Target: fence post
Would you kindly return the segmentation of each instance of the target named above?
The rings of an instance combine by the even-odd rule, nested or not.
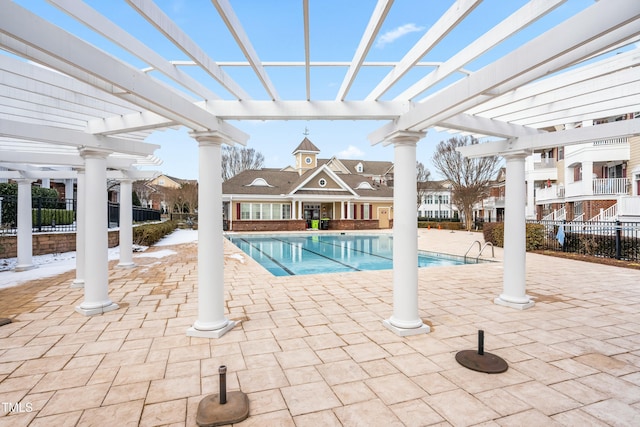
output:
[[[616,247],[616,259],[621,259],[621,245],[621,236],[621,230],[621,223],[618,219],[616,222],[616,239],[615,243]]]
[[[38,227],[38,232],[42,232],[42,199],[41,197],[37,197],[37,208],[36,219]]]

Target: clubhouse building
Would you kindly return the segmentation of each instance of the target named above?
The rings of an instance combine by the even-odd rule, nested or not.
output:
[[[391,229],[393,222],[393,162],[383,161],[346,160],[333,157],[329,159],[319,159],[320,151],[306,136],[293,152],[295,165],[280,169],[267,168],[256,170],[246,170],[224,182],[222,187],[224,229],[231,231],[292,231],[312,229],[344,230],[363,229]]]

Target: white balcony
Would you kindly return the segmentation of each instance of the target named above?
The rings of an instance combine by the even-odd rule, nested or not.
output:
[[[504,208],[505,206],[505,198],[504,196],[498,197],[492,196],[483,200],[483,206],[485,209],[500,208]]]
[[[603,179],[593,179],[593,195],[624,195],[628,194],[630,182],[628,178],[607,178]]]
[[[553,183],[550,187],[542,188],[537,188],[535,194],[535,198],[537,203],[556,200],[564,198],[565,191],[563,186],[558,186]]]
[[[605,178],[601,179],[593,179],[591,182],[587,181],[578,181],[570,183],[566,186],[566,197],[597,196],[615,196],[628,194],[630,186],[630,182],[628,178]]]

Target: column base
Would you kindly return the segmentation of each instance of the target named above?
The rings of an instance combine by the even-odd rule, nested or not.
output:
[[[227,332],[236,326],[237,322],[229,320],[226,325],[221,328],[212,330],[202,330],[196,329],[193,326],[187,329],[186,336],[205,338],[219,338],[223,336]]]
[[[83,279],[76,279],[71,283],[70,288],[84,288],[85,284],[85,280]]]
[[[116,267],[121,268],[132,268],[136,267],[136,264],[133,262],[127,262],[125,263],[118,263],[116,266]]]
[[[421,326],[414,328],[401,328],[393,325],[390,321],[390,319],[385,319],[387,320],[383,320],[383,325],[394,333],[399,336],[409,336],[430,333],[430,327],[422,323]]]
[[[535,302],[527,298],[528,300],[524,302],[517,302],[507,301],[501,298],[502,297],[498,297],[493,300],[495,304],[516,309],[523,310],[533,307],[535,304]]]
[[[116,303],[111,303],[105,306],[93,308],[84,308],[80,305],[75,307],[75,311],[86,316],[90,316],[104,313],[118,309],[119,307]]]
[[[37,268],[37,266],[33,264],[26,264],[22,265],[16,265],[14,269],[12,270],[15,272],[19,272],[31,270]]]

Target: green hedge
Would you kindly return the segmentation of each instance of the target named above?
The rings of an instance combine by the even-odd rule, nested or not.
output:
[[[441,229],[454,230],[459,230],[464,228],[461,222],[451,221],[442,222],[430,221],[426,221],[418,220],[418,228],[432,228],[437,229],[439,226]]]
[[[526,223],[526,250],[529,251],[540,249],[544,247],[545,233],[545,227],[540,224],[534,224]],[[490,242],[495,246],[504,247],[504,223],[487,222],[483,224],[483,233],[485,242]]]
[[[168,234],[172,232],[176,229],[177,223],[174,221],[165,221],[165,222],[141,225],[133,228],[133,242],[138,245],[145,246],[151,246]]]
[[[32,222],[33,226],[44,225],[53,225],[55,220],[55,225],[71,225],[74,221],[74,211],[62,209],[40,209],[41,215],[41,219],[39,224],[38,219],[38,209],[32,209]]]

